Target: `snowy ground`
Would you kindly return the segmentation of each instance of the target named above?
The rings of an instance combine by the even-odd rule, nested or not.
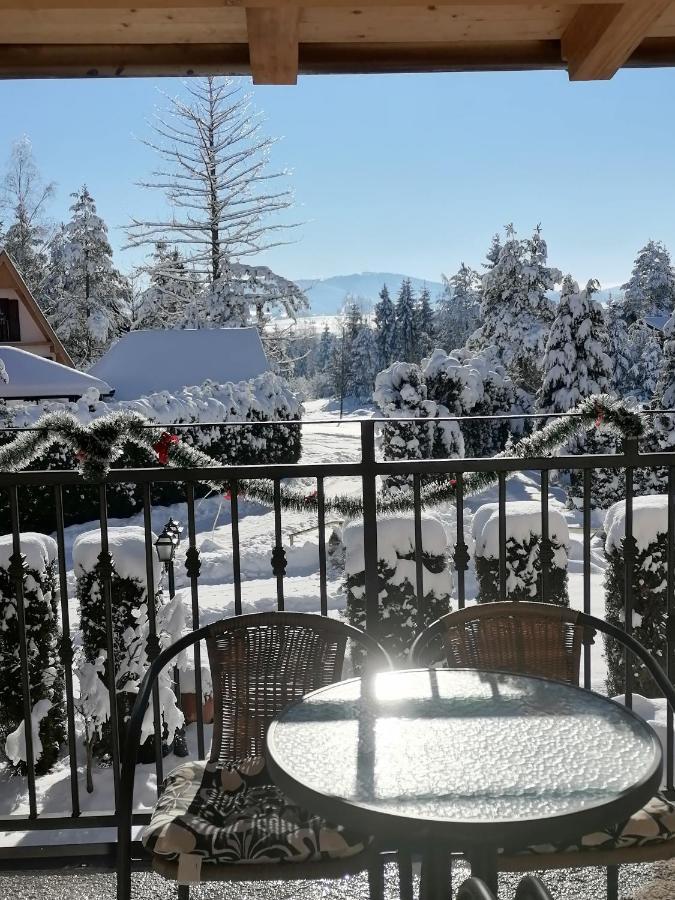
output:
[[[197,539],[202,565],[199,586],[200,625],[234,613],[234,597],[231,530],[229,504],[214,496],[199,501],[196,509]],[[258,504],[240,502],[240,534],[243,612],[276,609],[277,586],[271,570],[270,555],[274,542],[274,514]],[[286,610],[319,611],[319,567],[317,522],[314,513],[283,513],[283,542],[287,552],[288,565],[284,588]],[[353,418],[373,414],[371,410],[351,409],[341,423],[334,403],[313,400],[306,404],[306,418],[322,420],[303,429],[303,460],[310,463],[359,461],[360,453],[359,427]],[[45,813],[70,814],[69,762],[65,753],[53,772],[37,780],[38,810]],[[572,606],[583,608],[582,536],[578,515],[565,509],[561,497],[552,489],[549,506],[562,512],[570,528],[569,592]],[[97,768],[94,773],[94,794],[85,793],[83,758],[79,759],[80,797],[84,811],[104,811],[112,808],[112,770]],[[0,771],[0,816],[28,814],[25,780]],[[604,613],[603,573],[604,558],[599,540],[593,541],[591,568],[591,611],[602,617]],[[508,482],[508,500],[540,499],[536,473],[524,473]],[[155,766],[138,766],[136,800],[139,807],[149,808],[155,800]],[[346,603],[339,572],[328,571],[328,607],[335,615]],[[153,526],[157,534],[169,516],[186,523],[186,509],[181,505],[153,510]],[[592,650],[592,687],[603,691],[605,672],[601,641]],[[176,564],[177,591],[190,608],[190,589],[184,566],[184,545],[179,548]],[[325,491],[360,494],[359,478],[326,478]],[[465,530],[468,536],[472,514],[482,503],[497,500],[496,488],[467,500]],[[449,533],[451,546],[456,540],[455,507],[435,511]],[[4,844],[44,841],[44,831],[33,836],[17,833],[0,837]],[[74,626],[79,618],[74,592],[75,583],[71,563],[69,577],[70,615]],[[83,525],[67,529],[66,543],[69,560],[75,536],[95,526]],[[475,595],[475,579],[472,569],[467,573],[466,592],[468,599]],[[50,835],[51,842],[74,840],[74,831]],[[140,515],[124,522],[110,521],[111,526],[143,523]],[[188,743],[196,751],[195,726],[188,727]],[[171,755],[164,762],[168,771],[179,761]],[[87,834],[87,839],[105,839],[102,831]],[[307,482],[308,491],[314,490],[314,483]],[[82,742],[78,740],[78,753],[82,754]],[[329,519],[326,538],[332,527]]]

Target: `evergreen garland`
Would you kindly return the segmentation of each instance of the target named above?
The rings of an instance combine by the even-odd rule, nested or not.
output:
[[[156,463],[161,455],[169,467],[206,469],[221,465],[209,455],[184,441],[168,439],[164,428],[151,425],[143,415],[130,411],[120,411],[83,426],[71,412],[53,412],[41,417],[32,430],[21,433],[11,442],[0,448],[0,472],[17,472],[26,468],[55,443],[66,444],[76,455],[83,478],[96,481],[104,479],[112,463],[121,456],[124,444],[128,442],[138,447],[149,461]],[[550,422],[539,430],[522,439],[493,458],[522,459],[548,457],[576,435],[590,428],[605,428],[623,438],[640,438],[644,432],[644,424],[640,416],[620,401],[607,395],[587,397],[569,412],[575,414]],[[444,481],[435,480],[423,486],[421,492],[421,507],[429,508],[456,500],[457,482],[454,477]],[[256,479],[237,482],[239,495],[272,507],[274,503],[273,481]],[[281,491],[282,508],[295,511],[318,510],[317,496],[283,485]],[[353,518],[362,513],[362,502],[357,498],[339,495],[325,499],[325,510]],[[380,496],[378,503],[381,512],[403,512],[413,509],[413,492],[404,490],[391,497]],[[468,496],[486,489],[497,481],[497,472],[468,472],[464,478],[464,495]],[[228,481],[207,480],[209,486],[221,492],[231,489]]]

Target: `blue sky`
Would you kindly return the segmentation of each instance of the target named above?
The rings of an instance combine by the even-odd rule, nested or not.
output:
[[[664,240],[675,255],[675,118],[670,98],[675,96],[675,70],[624,70],[610,82],[571,84],[564,73],[523,73],[301,78],[298,86],[252,88],[255,105],[264,113],[266,133],[281,138],[273,152],[273,164],[290,169],[297,203],[293,216],[304,221],[292,245],[269,251],[264,261],[289,277],[319,277],[359,271],[396,271],[432,279],[454,271],[462,260],[479,267],[493,231],[511,220],[523,233],[541,221],[553,263],[582,281],[594,275],[608,286],[626,278],[636,251],[651,237]],[[153,156],[134,136],[148,135],[146,119],[163,101],[160,91],[179,93],[180,80],[133,80],[1,82],[0,159],[6,157],[12,139],[28,133],[43,174],[59,186],[51,212],[56,221],[66,216],[70,192],[86,181],[108,223],[116,251],[124,244],[123,227],[129,216],[158,211],[159,199],[133,186],[152,169]],[[135,260],[129,252],[118,255],[120,267],[128,269]]]

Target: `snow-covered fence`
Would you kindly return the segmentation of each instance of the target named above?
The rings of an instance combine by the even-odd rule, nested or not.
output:
[[[546,563],[542,530],[541,506],[535,501],[512,501],[505,503],[504,516],[505,541],[506,599],[512,600],[541,601],[568,605],[567,572],[569,533],[565,518],[558,510],[548,509],[549,547],[545,597],[542,586],[542,568]],[[498,503],[487,503],[477,509],[472,524],[472,534],[475,544],[476,573],[479,585],[478,602],[495,602],[501,598],[500,583],[500,536]]]
[[[115,662],[114,675],[118,723],[121,738],[141,680],[148,666],[147,646],[150,633],[148,610],[145,530],[140,527],[108,528],[108,542],[112,565],[110,576],[110,593],[112,620],[112,638]],[[88,759],[91,754],[106,758],[111,752],[110,703],[108,688],[109,668],[107,658],[107,640],[104,595],[105,567],[101,558],[101,533],[96,530],[79,535],[73,546],[73,561],[76,574],[82,636],[82,653],[77,672],[80,682],[80,710],[85,722]],[[167,645],[180,636],[186,624],[180,601],[176,599],[162,606],[162,594],[157,589],[160,579],[160,566],[153,552],[154,605],[159,643]],[[183,722],[183,715],[178,709],[169,676],[166,672],[160,683],[160,707],[166,735],[171,736]],[[148,738],[154,733],[151,713],[144,726],[144,737]]]
[[[633,498],[632,517],[632,628],[633,634],[656,658],[665,667],[666,645],[668,554],[668,497],[664,495],[647,495]],[[605,578],[606,620],[620,627],[625,627],[626,501],[619,501],[610,507],[605,516],[605,552],[608,562]],[[605,644],[608,673],[607,689],[610,694],[621,694],[625,689],[624,653],[620,645],[607,637]],[[632,660],[632,688],[648,698],[661,695],[652,679],[640,664]]]
[[[422,605],[422,627],[426,626],[449,611],[453,583],[448,554],[448,541],[442,522],[424,514],[421,519],[422,548],[416,548],[414,520],[412,516],[399,516],[381,519],[377,522],[379,628],[378,637],[387,651],[400,664],[407,660],[412,642],[419,632],[418,623],[419,610]],[[362,522],[353,521],[344,528],[343,537],[346,550],[345,569],[347,592],[347,615],[350,623],[364,629],[366,622],[364,532]],[[417,555],[421,552],[423,587],[422,604],[417,601]]]
[[[53,766],[65,736],[65,714],[63,700],[63,665],[59,655],[59,625],[57,608],[56,571],[57,545],[52,538],[37,533],[22,533],[21,538],[21,552],[25,559],[23,567],[23,584],[28,674],[32,720],[33,756],[36,774],[45,774]],[[13,567],[13,540],[11,535],[0,536],[0,745],[11,764],[23,769],[27,758],[24,713],[24,694],[21,670],[16,571]]]

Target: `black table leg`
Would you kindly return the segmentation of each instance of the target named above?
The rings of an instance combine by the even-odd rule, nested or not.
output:
[[[498,853],[497,848],[489,845],[484,845],[469,849],[466,854],[471,866],[471,875],[475,877],[480,878],[495,895],[497,898],[498,886],[498,874],[497,859]]]
[[[420,885],[420,900],[450,900],[451,896],[450,863],[450,855],[446,847],[431,847],[425,851],[422,857],[422,863]]]

